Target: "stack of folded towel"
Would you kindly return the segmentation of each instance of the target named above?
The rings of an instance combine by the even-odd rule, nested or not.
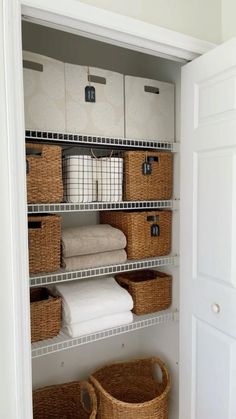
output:
[[[94,279],[77,281],[66,284],[60,284],[56,285],[56,293],[62,297],[62,308],[63,330],[73,338],[87,334],[94,333],[98,331],[130,323],[133,321],[133,315],[131,311],[133,307],[133,300],[129,293],[118,284],[112,276],[108,278]]]
[[[123,232],[109,225],[103,224],[101,225],[93,225],[67,228],[62,231],[62,247],[63,267],[67,270],[77,270],[92,267],[96,267],[114,264],[122,263],[127,260],[127,255],[125,251],[126,243],[126,238]]]

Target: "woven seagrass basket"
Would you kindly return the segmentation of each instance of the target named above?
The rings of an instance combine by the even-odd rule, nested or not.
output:
[[[52,145],[31,144],[27,143],[26,146],[27,181],[27,197],[28,203],[52,203],[61,202],[63,198],[62,168],[62,154],[61,147]]]
[[[171,235],[172,213],[171,211],[105,211],[100,213],[100,217],[101,223],[109,224],[121,230],[126,235],[127,241],[127,253],[128,259],[138,259],[166,255],[170,253],[171,249]]]
[[[61,326],[61,297],[54,297],[47,288],[39,287],[41,288],[32,288],[30,291],[30,304],[31,326],[31,341],[34,342],[54,337],[59,333]]]
[[[61,217],[56,215],[41,215],[37,216],[29,216],[28,219],[29,264],[29,269],[30,273],[50,272],[57,271],[60,267],[61,226]]]
[[[170,307],[172,300],[172,277],[165,273],[153,270],[141,270],[137,271],[117,274],[115,277],[116,281],[129,292],[132,297],[134,303],[133,312],[138,315],[161,311]]]
[[[84,382],[74,382],[50,386],[35,390],[33,393],[33,415],[34,419],[96,419],[97,405],[95,392],[92,386],[88,382],[82,381]]]
[[[105,366],[97,370],[90,376],[90,380],[95,388],[98,402],[98,419],[168,419],[168,396],[170,389],[170,377],[167,369],[164,363],[158,358],[149,358],[147,359],[141,359],[128,362],[120,362]],[[162,374],[162,379],[160,383],[155,377],[155,367],[160,367]]]
[[[125,168],[124,173],[124,195],[126,200],[166,200],[171,199],[173,186],[173,158],[172,153],[168,152],[140,151],[129,151],[124,153],[124,164]],[[151,173],[145,169],[146,163]]]

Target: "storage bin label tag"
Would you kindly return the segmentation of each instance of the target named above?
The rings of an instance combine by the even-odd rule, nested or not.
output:
[[[96,101],[96,96],[95,87],[93,86],[86,86],[85,89],[85,100],[86,102],[95,103]]]

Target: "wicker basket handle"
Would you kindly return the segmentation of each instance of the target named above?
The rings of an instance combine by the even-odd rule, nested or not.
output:
[[[37,158],[42,156],[43,152],[43,145],[39,144],[26,143],[26,156],[29,157],[37,157]]]
[[[89,419],[95,419],[97,414],[97,400],[96,395],[94,389],[92,385],[86,381],[82,381],[84,382],[81,382],[81,402],[84,409],[90,415]]]
[[[129,291],[130,287],[130,280],[125,278],[116,278],[116,280],[119,284],[120,285],[124,288]]]
[[[170,380],[170,376],[167,368],[164,362],[158,358],[153,358],[152,362],[153,366],[158,365],[161,370],[162,374],[162,384],[169,389],[171,384]]]

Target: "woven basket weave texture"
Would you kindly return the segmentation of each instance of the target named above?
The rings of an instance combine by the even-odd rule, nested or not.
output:
[[[27,197],[28,203],[57,203],[62,202],[63,198],[62,166],[62,154],[61,147],[52,145],[31,144],[27,143],[26,146],[27,178]]]
[[[131,295],[134,303],[133,312],[138,315],[146,314],[159,311],[164,310],[170,307],[172,300],[172,277],[165,273],[153,270],[141,270],[137,271],[117,274],[115,277],[118,283],[127,290]]]
[[[28,235],[29,257],[29,269],[30,273],[51,272],[56,271],[60,268],[61,250],[61,217],[56,215],[42,215],[37,216],[28,216]]]
[[[138,259],[159,256],[168,255],[171,250],[171,235],[172,213],[171,211],[105,211],[100,214],[101,223],[109,224],[121,230],[126,235],[127,241],[127,253],[128,259]],[[159,230],[159,236],[152,236],[152,229],[153,225],[157,225]]]
[[[173,182],[173,155],[169,152],[129,151],[124,153],[124,164],[125,168],[124,173],[124,198],[129,201],[146,200],[168,200],[172,198]],[[143,174],[143,164],[150,159],[151,170],[151,174]]]
[[[30,304],[31,326],[31,341],[34,342],[50,338],[57,336],[60,330],[61,326],[61,298],[53,296],[48,289],[42,287],[40,288],[34,288],[30,290]]]
[[[34,419],[96,419],[97,405],[95,392],[90,383],[83,381],[85,382],[74,382],[50,386],[33,391],[33,415]]]

